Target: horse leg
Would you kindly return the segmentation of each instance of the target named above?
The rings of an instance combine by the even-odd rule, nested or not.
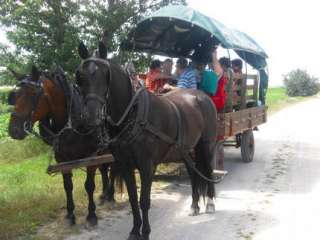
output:
[[[74,209],[75,208],[74,204],[72,191],[73,191],[72,173],[70,172],[68,173],[63,173],[63,178],[64,188],[66,193],[67,203],[67,211],[66,220],[70,226],[75,224],[75,220]]]
[[[129,199],[132,210],[133,218],[133,227],[128,238],[128,240],[140,240],[140,229],[142,222],[140,213],[139,209],[138,200],[137,190],[136,181],[134,173],[134,169],[130,168],[128,169],[124,169],[122,170],[123,174],[123,177],[126,183]]]
[[[145,169],[145,171],[141,171],[140,173],[141,179],[141,188],[140,203],[140,207],[142,211],[143,222],[142,229],[142,240],[149,240],[149,236],[151,231],[148,214],[150,207],[150,194],[151,190],[154,167],[150,167]],[[153,161],[147,161],[151,163]]]
[[[95,203],[94,202],[93,194],[95,189],[95,184],[94,179],[95,175],[96,167],[88,167],[87,170],[87,177],[85,183],[85,188],[87,192],[88,196],[88,202],[89,200],[88,207],[88,213],[87,218],[86,218],[89,225],[89,226],[93,226],[97,225],[97,217],[95,213],[96,207]]]
[[[211,163],[217,149],[215,143],[208,142],[204,142],[202,150],[203,150],[203,160],[205,165],[204,172],[205,176],[211,179],[213,179],[212,174],[213,168]],[[208,182],[207,180],[207,194],[206,213],[214,214],[215,210],[215,196],[216,198],[215,186],[213,182]]]
[[[102,182],[102,189],[103,187],[102,194],[100,195],[100,199],[102,205],[105,199],[106,201],[107,199],[107,192],[109,188],[109,183],[108,172],[109,164],[101,164],[103,165],[99,166],[99,170],[101,174]]]
[[[114,194],[115,192],[115,178],[117,174],[117,170],[115,165],[113,163],[110,168],[110,183],[107,190],[106,199],[109,202],[115,202]]]
[[[198,184],[196,176],[192,169],[187,165],[189,164],[185,164],[188,174],[190,178],[192,190],[192,200],[190,216],[194,216],[199,215],[200,209],[198,204],[199,200]]]

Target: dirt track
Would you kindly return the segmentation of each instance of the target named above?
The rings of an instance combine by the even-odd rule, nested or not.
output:
[[[202,214],[195,217],[188,216],[191,199],[189,181],[175,182],[162,191],[153,191],[152,198],[152,208],[150,212],[150,218],[152,229],[151,240],[173,240],[252,239],[278,240],[291,239],[319,239],[320,193],[320,111],[320,97],[286,109],[272,116],[265,125],[260,127],[260,132],[255,132],[256,150],[254,162],[247,164],[241,162],[239,150],[231,149],[226,149],[226,158],[225,167],[229,174],[217,187],[218,193],[215,215]],[[69,235],[66,239],[71,240],[104,239],[109,240],[125,240],[131,228],[132,220],[128,207],[120,211],[100,213],[100,220],[98,228],[91,231],[80,229],[80,233]]]

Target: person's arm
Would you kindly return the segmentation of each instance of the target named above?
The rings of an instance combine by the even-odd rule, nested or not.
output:
[[[173,79],[173,76],[171,76],[167,74],[163,73],[158,73],[160,74],[157,74],[153,80],[154,81],[161,79]]]
[[[217,56],[217,52],[215,49],[212,53],[212,59],[213,69],[218,76],[218,79],[220,79],[223,73],[223,70],[218,60]]]

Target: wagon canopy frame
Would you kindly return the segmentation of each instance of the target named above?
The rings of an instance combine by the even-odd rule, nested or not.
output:
[[[220,44],[223,48],[232,49],[243,59],[255,69],[265,68],[267,66],[266,59],[268,56],[262,47],[248,35],[242,32],[228,28],[218,21],[199,12],[189,7],[183,6],[169,6],[160,9],[138,23],[136,27],[131,30],[126,40],[122,42],[121,47],[125,50],[131,50],[174,57],[183,57],[192,58],[192,54],[200,47],[205,44],[209,45],[214,44]]]

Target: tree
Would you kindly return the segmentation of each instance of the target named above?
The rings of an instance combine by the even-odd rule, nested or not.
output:
[[[122,62],[129,58],[137,59],[142,56],[145,63],[145,57],[140,54],[127,54],[119,55],[119,43],[126,35],[131,27],[135,25],[140,19],[148,13],[168,4],[186,4],[186,0],[76,0],[23,0],[25,1],[8,0],[2,1],[0,12],[0,23],[6,28],[8,40],[14,45],[16,49],[14,53],[10,53],[13,58],[8,58],[20,64],[33,63],[43,69],[49,69],[52,63],[56,62],[62,66],[68,73],[72,74],[80,61],[78,56],[77,49],[80,40],[85,42],[91,49],[94,49],[103,32],[107,29],[109,38],[106,43],[110,52],[119,60],[121,58]],[[7,66],[2,62],[0,62],[1,66]],[[21,58],[27,60],[21,62]]]
[[[305,70],[298,69],[290,72],[286,75],[284,79],[284,83],[286,88],[286,91],[289,96],[309,96],[314,95],[319,92],[320,88],[319,81],[318,79],[314,77],[309,75]]]

